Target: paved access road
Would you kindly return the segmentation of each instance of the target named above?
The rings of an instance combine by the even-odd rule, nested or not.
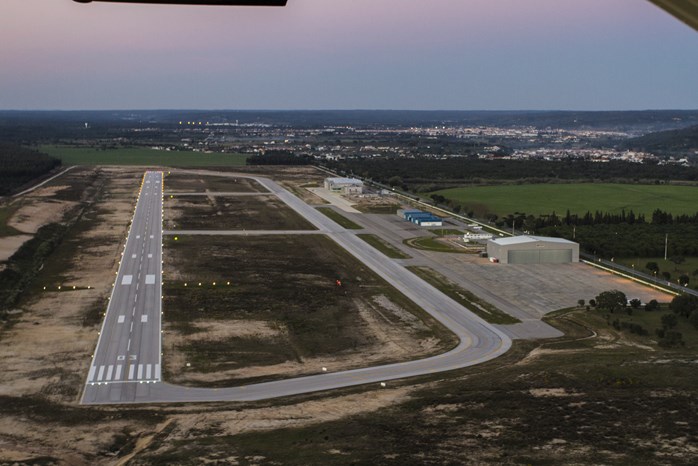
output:
[[[83,404],[218,401],[252,401],[373,383],[377,384],[396,379],[463,368],[487,361],[504,354],[511,347],[511,339],[505,334],[466,309],[410,272],[397,262],[389,259],[356,236],[356,232],[346,230],[269,179],[239,174],[201,171],[191,171],[196,174],[253,178],[318,228],[317,234],[326,234],[452,331],[461,339],[459,345],[447,353],[424,359],[346,371],[322,373],[319,366],[317,375],[222,389],[205,389],[181,387],[161,382],[159,377],[155,380],[130,380],[117,382],[94,379],[94,369],[90,369]],[[101,357],[102,352],[120,356],[120,349],[104,350],[102,341],[108,334],[110,341],[118,341],[114,348],[120,348],[125,336],[118,321],[121,309],[120,305],[112,305],[117,299],[112,298],[92,368],[116,363],[108,357]],[[143,205],[150,206],[152,192],[142,191],[127,244],[125,258],[129,253],[138,255],[138,248],[144,247],[132,237],[142,230],[135,228],[137,218],[140,222],[147,209],[139,210]],[[160,346],[160,334],[150,334],[139,342],[148,348]],[[157,198],[158,216],[162,211],[162,190]],[[124,272],[124,261],[117,277],[117,291]],[[158,234],[151,230],[145,234],[147,239],[151,235],[161,244]],[[161,217],[157,217],[157,232],[161,233]],[[147,173],[144,186],[153,181]],[[160,288],[159,274],[155,281]],[[160,361],[158,349],[157,363],[159,368]],[[158,271],[162,261],[158,258]],[[157,339],[157,344],[147,338]],[[129,302],[128,296],[123,302]]]
[[[161,382],[162,231],[162,206],[163,174],[159,172],[145,172],[129,233],[94,356],[89,370],[82,403],[117,403],[138,401],[148,397],[153,384]]]

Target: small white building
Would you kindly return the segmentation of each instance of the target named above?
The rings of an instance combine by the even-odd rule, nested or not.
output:
[[[467,232],[463,235],[463,239],[465,242],[469,242],[471,240],[489,240],[493,238],[493,235],[489,233],[484,233],[480,232],[478,233],[471,232]]]
[[[326,178],[324,182],[324,187],[328,190],[332,192],[344,194],[363,194],[363,182],[360,180],[352,178]]]

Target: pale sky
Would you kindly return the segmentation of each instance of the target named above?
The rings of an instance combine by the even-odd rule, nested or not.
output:
[[[68,0],[1,0],[0,5],[0,109],[409,109],[488,110],[551,109],[573,110],[698,109],[698,33],[644,0],[288,0],[287,8],[81,4]]]

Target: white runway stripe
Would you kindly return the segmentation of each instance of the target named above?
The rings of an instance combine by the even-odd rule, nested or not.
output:
[[[105,366],[101,365],[100,367],[99,365],[99,370],[97,378],[97,381],[101,381],[103,377],[104,373],[104,370]]]
[[[160,380],[161,378],[161,371],[160,364],[155,364],[155,379]]]
[[[117,365],[116,368],[116,372],[114,378],[114,380],[120,380],[121,377],[122,365]]]
[[[143,373],[143,364],[139,364],[138,367],[137,378],[138,380],[142,379]]]
[[[122,285],[130,285],[132,282],[133,275],[124,275],[122,279]]]
[[[151,377],[151,364],[147,364],[146,367],[146,379],[150,379]]]
[[[93,379],[95,374],[96,368],[96,366],[91,366],[89,371],[88,378],[88,382],[91,382]]]
[[[129,380],[133,380],[134,376],[134,373],[135,365],[130,365],[129,367],[129,371],[128,378]]]
[[[107,371],[106,380],[109,381],[110,381],[112,376],[113,370],[113,365],[109,365]]]

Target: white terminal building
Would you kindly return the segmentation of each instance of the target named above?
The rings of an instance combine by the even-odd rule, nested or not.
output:
[[[354,178],[326,178],[324,182],[324,188],[332,192],[344,194],[362,194],[364,185],[362,181]]]
[[[514,237],[500,238],[487,241],[487,253],[491,260],[495,259],[502,264],[559,264],[579,262],[579,244],[562,238],[531,236],[518,236]]]

